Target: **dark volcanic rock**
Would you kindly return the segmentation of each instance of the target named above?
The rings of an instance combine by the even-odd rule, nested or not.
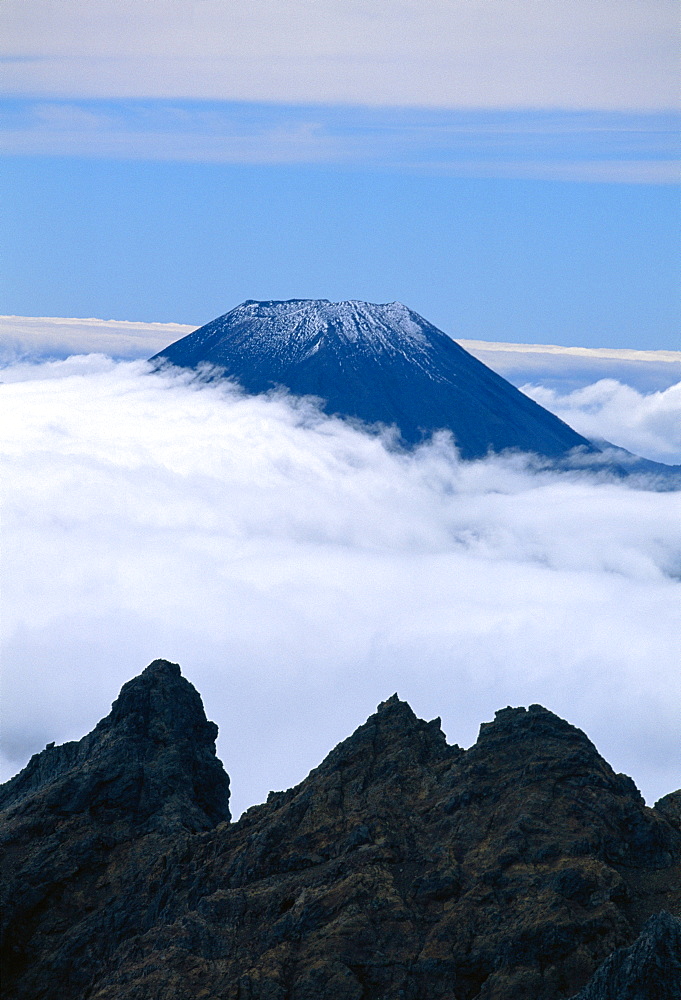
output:
[[[614,990],[650,981],[673,991],[678,925],[669,914],[681,914],[681,840],[673,796],[649,810],[629,777],[615,774],[583,733],[539,706],[502,709],[467,752],[447,744],[437,719],[425,723],[394,695],[300,784],[247,811],[237,823],[214,823],[226,815],[226,782],[212,753],[213,727],[205,721],[198,696],[173,666],[159,661],[125,687],[110,716],[79,744],[48,750],[4,788],[4,884],[6,996],[12,1000],[172,1000],[189,997],[229,1000],[557,1000],[579,994],[580,1000],[609,1000]],[[143,794],[129,793],[118,753],[111,753],[114,793],[103,807],[104,747],[123,748],[147,739],[153,746],[128,756],[133,773],[142,759],[151,763]],[[98,780],[87,784],[90,756],[76,747],[94,747]],[[622,993],[629,1000],[649,1000],[653,993]]]
[[[130,934],[136,916],[128,878],[140,877],[161,843],[180,841],[184,833],[210,829],[229,817],[229,779],[215,753],[216,725],[206,719],[199,694],[172,663],[157,659],[138,677],[125,684],[109,715],[82,741],[49,747],[34,756],[24,770],[0,788],[1,939],[4,995],[81,997],[94,969],[121,935]],[[143,884],[142,899],[149,889]]]
[[[663,911],[647,921],[637,939],[630,947],[618,949],[608,957],[589,983],[573,1000],[677,1000],[681,995],[681,921]]]
[[[164,349],[150,360],[191,368],[207,364],[218,366],[250,393],[262,393],[281,386],[295,394],[320,397],[326,412],[399,428],[404,442],[415,445],[438,429],[450,430],[464,459],[510,448],[556,458],[575,448],[592,454],[599,450],[550,412],[541,407],[458,345],[454,340],[399,302],[377,304],[355,301],[333,303],[326,300],[248,301]]]
[[[195,688],[181,676],[179,665],[156,659],[139,676],[124,685],[108,716],[99,723],[93,732],[78,742],[49,747],[33,757],[25,769],[0,789],[0,809],[9,811],[16,802],[25,810],[27,799],[32,799],[35,810],[67,817],[85,812],[105,824],[121,821],[144,829],[181,827],[194,831],[210,828],[229,817],[229,779],[215,753],[217,726],[206,719],[201,699]]]
[[[655,809],[663,815],[671,825],[681,832],[681,789],[663,797],[655,803]]]

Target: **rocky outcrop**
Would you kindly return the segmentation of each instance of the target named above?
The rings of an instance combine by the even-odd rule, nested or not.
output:
[[[573,1000],[677,1000],[681,995],[681,921],[663,911],[646,922],[640,935],[630,947],[618,949],[608,957],[589,983]]]
[[[158,661],[124,688],[110,715],[82,743],[44,750],[2,792],[5,849],[3,884],[8,885],[4,953],[11,1000],[137,1000],[198,997],[232,1000],[475,1000],[602,999],[611,983],[636,982],[654,966],[665,989],[673,989],[676,916],[681,913],[681,840],[674,795],[649,810],[629,777],[615,774],[583,733],[540,706],[502,709],[468,751],[447,744],[437,719],[425,723],[394,695],[297,787],[273,794],[234,823],[227,822],[227,780],[212,752],[215,729],[204,718],[199,697],[173,665]],[[120,758],[127,757],[136,776],[129,792]],[[626,1000],[647,1000],[652,994],[630,992]],[[107,787],[106,753],[114,779]]]
[[[229,817],[229,779],[215,753],[216,725],[207,721],[198,691],[183,677],[177,664],[157,660],[124,686],[109,715],[82,741],[49,747],[32,758],[24,770],[0,788],[0,936],[4,995],[81,997],[95,970],[119,936],[134,932],[135,914],[129,904],[131,889],[128,879],[140,878],[159,846],[179,841],[184,834],[208,830]]]
[[[122,822],[138,830],[184,828],[194,831],[209,829],[229,817],[229,779],[215,753],[217,726],[206,719],[199,693],[181,674],[179,665],[156,659],[138,677],[124,685],[108,716],[83,740],[55,747],[52,743],[41,753],[35,755],[24,770],[0,788],[0,809],[11,811],[16,803],[24,815],[29,799],[33,805],[31,811],[42,813],[46,819],[76,815],[87,812],[88,816],[105,824]]]
[[[656,810],[664,816],[669,823],[681,832],[681,790],[670,793],[663,797],[655,803]]]

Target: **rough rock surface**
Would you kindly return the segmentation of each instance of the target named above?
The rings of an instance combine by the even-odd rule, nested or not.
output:
[[[630,778],[615,774],[583,733],[539,706],[501,710],[468,751],[447,744],[437,719],[425,723],[394,695],[297,787],[274,794],[231,824],[227,806],[227,779],[214,755],[215,726],[205,720],[199,696],[172,664],[157,661],[126,685],[108,717],[81,743],[46,749],[1,790],[4,995],[10,1000],[173,1000],[190,997],[232,1000],[552,1000],[577,996],[581,1000],[651,1000],[676,996],[681,885],[681,830],[677,792],[648,809]]]
[[[15,803],[24,815],[27,801],[35,803],[31,811],[60,816],[76,815],[84,812],[106,824],[122,822],[144,831],[154,828],[173,830],[178,826],[194,831],[211,828],[229,817],[229,779],[215,753],[217,726],[206,719],[199,693],[181,674],[179,665],[156,659],[138,677],[124,685],[109,714],[83,740],[58,746],[50,745],[41,753],[34,755],[25,769],[0,788],[0,808],[11,811]]]
[[[681,995],[681,921],[664,911],[647,920],[637,940],[629,947],[618,949],[608,957],[589,983],[573,1000],[677,1000]]]

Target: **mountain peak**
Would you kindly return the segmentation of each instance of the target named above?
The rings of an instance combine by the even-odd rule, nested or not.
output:
[[[421,766],[434,764],[457,756],[461,752],[459,746],[449,746],[441,729],[439,718],[427,722],[418,718],[408,703],[395,694],[379,704],[376,711],[346,739],[336,746],[312,774],[340,770],[359,775],[368,770],[375,774],[393,770],[407,772],[417,763]]]
[[[189,740],[198,748],[213,748],[218,734],[218,726],[206,719],[201,698],[192,684],[182,676],[179,665],[162,659],[153,660],[137,677],[125,683],[113,704],[110,714],[98,724],[95,732],[102,732],[113,727],[125,728],[131,732],[167,745],[171,740],[184,739]]]
[[[379,304],[353,300],[333,302],[326,299],[307,300],[293,299],[263,301],[247,300],[214,323],[227,322],[232,326],[242,323],[250,325],[249,336],[252,350],[269,345],[273,351],[289,351],[291,359],[304,359],[325,343],[352,344],[357,352],[376,353],[401,351],[408,347],[426,347],[427,340],[421,328],[422,319],[399,302]]]
[[[229,779],[214,751],[219,727],[206,719],[201,697],[192,684],[182,676],[179,665],[156,659],[138,676],[125,683],[110,712],[84,739],[59,746],[50,745],[32,757],[27,766],[0,790],[0,808],[14,808],[39,814],[45,809],[76,817],[86,811],[108,824],[117,821],[143,828],[205,830],[229,818]]]
[[[397,426],[406,445],[418,444],[440,429],[451,431],[463,458],[484,457],[488,452],[511,448],[557,457],[575,448],[594,450],[589,442],[471,355],[450,337],[399,301],[380,304],[351,300],[341,301],[292,299],[285,301],[246,301],[155,355],[150,361],[191,368],[207,364],[214,365],[250,393],[261,394],[282,387],[295,395],[316,396],[327,413],[361,420],[370,425]]]

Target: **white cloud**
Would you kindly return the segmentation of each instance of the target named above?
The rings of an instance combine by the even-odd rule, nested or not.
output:
[[[50,358],[65,358],[71,355],[98,352],[117,358],[148,358],[169,344],[193,331],[196,327],[172,323],[152,323],[94,319],[0,316],[0,365],[23,359]]]
[[[555,413],[581,434],[591,439],[602,439],[654,460],[671,464],[681,464],[681,381],[665,390],[644,394],[613,379],[603,379],[593,384],[566,394],[543,386],[531,385],[523,387],[524,391],[541,405]]]
[[[681,380],[681,351],[567,347],[557,345],[500,343],[466,340],[458,340],[462,347],[517,386],[531,392],[530,383],[556,391],[558,399],[572,391],[605,379],[618,381],[635,389],[644,394],[667,389]]]
[[[4,0],[2,7],[5,92],[78,96],[180,96],[240,100],[480,107],[555,107],[660,108],[676,104],[678,57],[677,11],[672,0],[439,0],[330,0],[277,2],[273,0],[206,0],[191,4],[177,0],[19,0]]]
[[[41,101],[28,107],[20,121],[7,125],[0,134],[0,152],[11,155],[58,155],[189,162],[266,164],[330,163],[361,160],[370,157],[376,144],[376,137],[366,136],[359,140],[351,136],[336,137],[325,129],[323,121],[301,120],[299,109],[288,109],[285,121],[275,112],[268,123],[247,121],[249,105],[233,105],[226,111],[202,108],[169,107],[163,102],[147,104],[142,111],[122,105],[90,111],[76,104]],[[639,161],[639,173],[649,179],[652,173],[664,183],[675,178],[673,166],[663,160],[649,161],[644,158]]]
[[[422,716],[441,715],[450,740],[470,744],[480,723],[502,705],[541,702],[584,728],[615,766],[632,774],[650,799],[681,784],[679,746],[681,598],[681,496],[538,470],[520,456],[462,464],[444,438],[411,454],[391,453],[381,441],[284,398],[244,397],[227,385],[203,384],[186,373],[145,375],[145,365],[90,357],[10,369],[1,388],[5,495],[3,730],[6,777],[47,741],[80,737],[104,714],[121,684],[157,655],[177,660],[203,693],[209,715],[221,725],[219,750],[233,781],[236,811],[299,779],[396,688]]]
[[[523,355],[531,354],[544,356],[541,361],[545,363],[545,357],[558,355],[562,357],[583,358],[593,362],[601,359],[608,362],[661,362],[677,365],[681,364],[681,351],[663,349],[659,350],[647,350],[639,349],[568,347],[548,344],[505,343],[471,340],[461,340],[460,343],[470,351],[502,352],[506,354]]]

